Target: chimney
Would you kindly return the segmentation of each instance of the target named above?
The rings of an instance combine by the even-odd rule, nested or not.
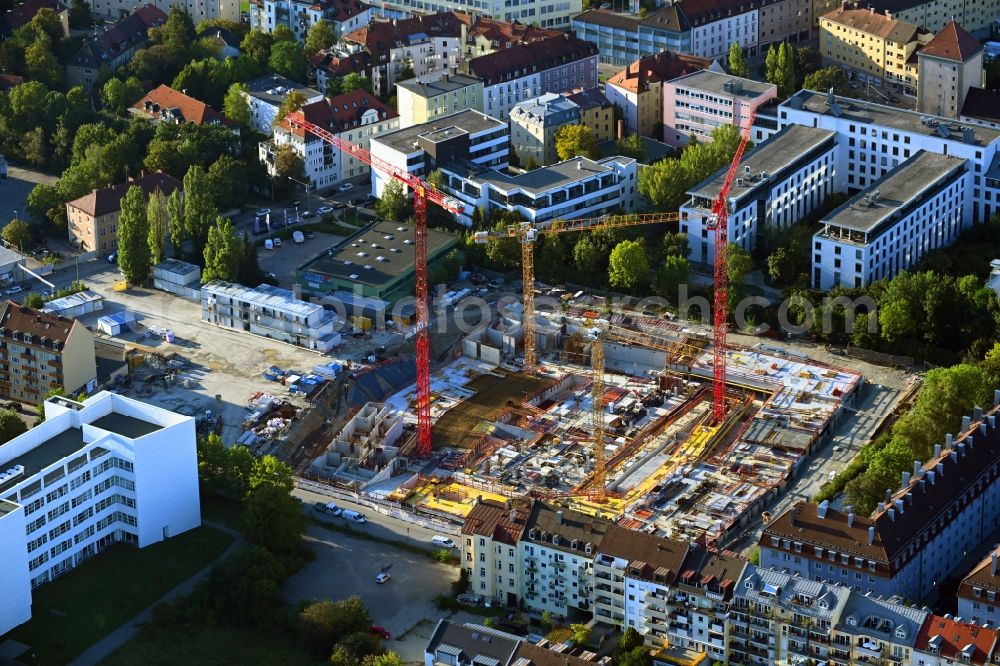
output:
[[[621,141],[624,137],[624,119],[619,119],[616,124],[617,140]]]
[[[936,484],[935,483],[936,472],[933,469],[929,471],[928,470],[927,477],[932,485]]]
[[[821,519],[825,519],[827,512],[829,508],[829,500],[824,500],[818,505],[817,510],[817,517]]]
[[[944,466],[942,462],[938,462],[940,463],[937,463],[936,468],[937,474],[943,477],[944,475]]]
[[[517,511],[514,509],[510,509],[509,518],[510,522],[512,523],[516,523],[517,521]]]
[[[508,498],[505,502],[505,506],[509,509],[512,508],[513,503],[512,499]]]
[[[975,405],[973,413],[973,419],[978,421],[982,419],[983,415],[983,411],[982,407],[976,406]]]
[[[827,105],[832,107],[835,102],[834,92],[834,88],[831,86],[828,91],[827,96]]]
[[[475,504],[477,505],[481,504],[483,500],[483,496],[481,495],[477,495],[475,500]]]
[[[946,448],[948,448],[952,447],[953,443],[953,434],[947,432],[946,437]]]
[[[557,524],[562,524],[563,522],[563,518],[564,514],[562,510],[556,512],[556,520]]]
[[[966,440],[964,440],[959,443],[958,447],[958,451],[960,456],[963,457],[966,455]]]
[[[887,512],[887,514],[891,522],[894,522],[895,516],[895,511],[893,508],[889,508]]]
[[[941,444],[935,444],[934,447],[934,459],[938,459],[941,455],[942,448]]]
[[[904,513],[904,503],[902,499],[898,498],[894,500],[894,506],[896,510],[898,510],[901,515]]]
[[[914,460],[913,467],[913,477],[920,477],[922,473],[922,463],[918,460]]]
[[[926,482],[924,478],[919,479],[919,486],[922,493],[926,493]]]
[[[996,428],[996,416],[994,415],[990,415],[986,418],[990,428],[992,429]]]
[[[873,545],[875,537],[875,526],[873,525],[868,527],[868,541],[869,545]]]
[[[879,513],[883,512],[885,508],[885,503],[883,502],[879,502],[877,506],[877,508],[876,512]]]
[[[970,416],[962,416],[962,432],[968,430],[971,424],[971,420]]]
[[[847,519],[847,523],[848,527],[853,527],[854,520],[855,516],[853,512],[854,511],[852,511],[848,513]]]
[[[991,556],[991,575],[996,577],[998,566],[998,555],[995,551]]]
[[[885,499],[886,503],[889,503],[891,499],[892,493],[891,489],[887,488],[885,491]]]
[[[904,471],[901,475],[901,488],[904,489],[908,487],[910,482],[911,476],[910,472]]]
[[[790,523],[791,525],[795,525],[796,515],[797,510],[795,506],[793,506],[790,510],[789,512],[790,516]]]
[[[951,452],[951,459],[955,462],[959,461],[958,460],[958,453],[954,448]]]

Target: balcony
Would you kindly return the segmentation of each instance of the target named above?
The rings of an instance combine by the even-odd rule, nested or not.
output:
[[[877,659],[882,657],[882,652],[881,647],[876,643],[871,641],[861,640],[855,647],[856,652],[861,656],[873,658]]]

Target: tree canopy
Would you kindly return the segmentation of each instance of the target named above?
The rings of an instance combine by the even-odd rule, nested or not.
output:
[[[728,57],[729,70],[732,75],[745,78],[749,76],[749,65],[744,55],[743,49],[738,42],[733,42],[730,46]]]
[[[623,240],[612,250],[609,260],[609,280],[611,285],[624,288],[632,291],[648,280],[649,264],[643,244],[637,241]]]
[[[151,254],[148,241],[149,233],[149,224],[147,214],[147,202],[143,189],[136,185],[129,187],[121,202],[118,229],[118,263],[128,280],[134,284],[142,284],[148,278],[151,268]]]
[[[598,159],[599,155],[597,148],[596,135],[593,128],[583,125],[563,125],[555,133],[556,152],[560,160],[566,160],[581,156],[591,159]]]

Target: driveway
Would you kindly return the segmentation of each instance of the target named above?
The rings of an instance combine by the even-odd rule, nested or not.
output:
[[[385,627],[395,638],[427,618],[435,618],[442,615],[431,600],[438,594],[449,592],[449,583],[457,578],[459,568],[435,562],[426,556],[381,543],[333,531],[317,525],[309,525],[305,532],[304,541],[316,553],[316,558],[285,583],[284,597],[293,606],[301,599],[343,599],[359,595],[371,613],[374,623]],[[375,578],[386,566],[392,577],[388,583],[381,585],[375,584]],[[392,642],[386,646],[392,650]]]
[[[17,166],[8,166],[8,177],[0,180],[0,220],[4,225],[15,216],[24,219],[28,219],[27,198],[33,188],[40,183],[54,185],[58,177],[48,175],[41,172]]]

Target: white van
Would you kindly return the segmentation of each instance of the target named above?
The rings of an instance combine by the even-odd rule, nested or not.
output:
[[[367,522],[366,517],[361,513],[356,511],[350,510],[344,510],[341,515],[343,518],[362,524]]]
[[[304,242],[305,238],[303,232],[295,230],[292,235],[293,240],[296,244],[300,244]]]
[[[431,540],[433,544],[446,548],[453,548],[456,546],[455,542],[451,539],[445,536],[441,535],[434,535]]]
[[[266,239],[264,245],[265,250],[273,250],[274,248],[274,244],[272,240],[270,239]]]

